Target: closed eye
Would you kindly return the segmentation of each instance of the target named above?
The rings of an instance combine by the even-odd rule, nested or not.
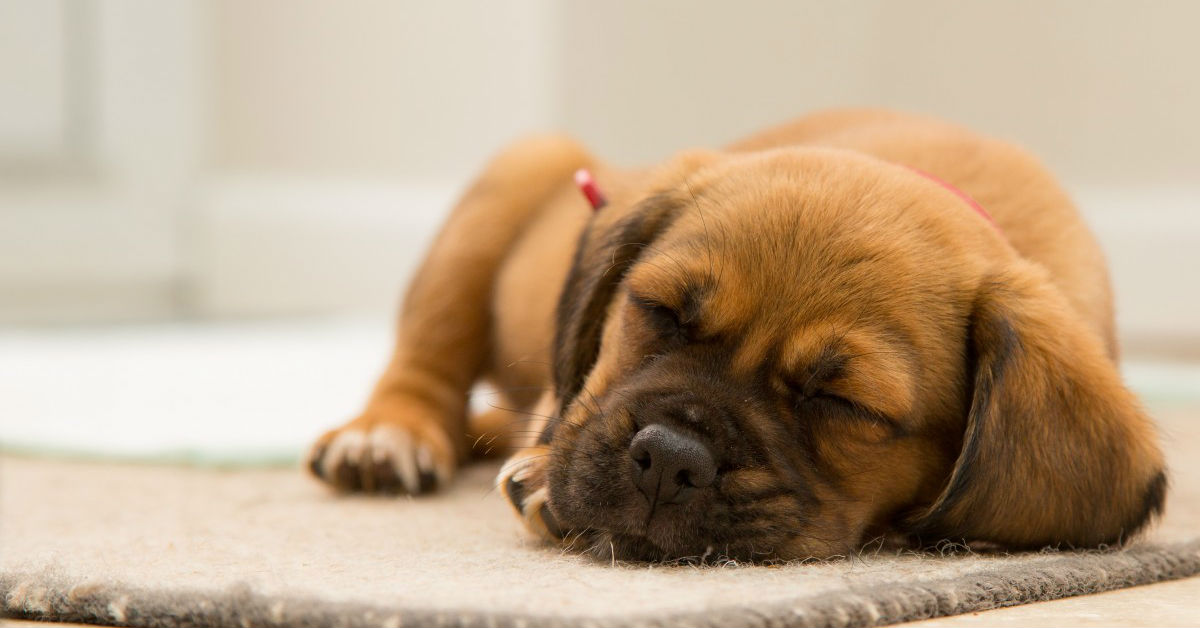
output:
[[[687,340],[694,329],[692,321],[684,320],[680,312],[670,306],[649,298],[635,295],[631,297],[631,301],[643,314],[652,329],[662,338],[671,339]]]
[[[900,423],[871,409],[839,395],[822,390],[811,391],[806,395],[794,390],[796,394],[796,407],[798,411],[802,410],[832,419],[860,421],[884,427],[898,435],[904,431]]]
[[[788,386],[795,398],[797,406],[810,405],[817,404],[829,408],[849,410],[855,409],[857,405],[845,398],[838,395],[821,390],[805,390],[799,386]]]

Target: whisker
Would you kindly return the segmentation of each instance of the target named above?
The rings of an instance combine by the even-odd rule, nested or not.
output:
[[[495,409],[509,412],[521,415],[542,418],[549,420],[558,420],[559,417],[556,417],[552,415],[547,415],[519,409],[504,407],[488,402],[488,406]]]
[[[514,392],[538,390],[548,390],[552,388],[551,386],[524,386],[502,387],[496,387],[488,386],[489,390],[478,390],[472,391],[467,395],[471,397],[487,395],[496,395],[510,392]]]
[[[710,279],[714,277],[713,258],[711,243],[711,236],[708,228],[708,224],[694,191],[689,181],[685,179],[684,182],[685,186],[688,191],[692,201],[693,206],[701,219],[705,234],[705,243],[709,266],[709,275]]]

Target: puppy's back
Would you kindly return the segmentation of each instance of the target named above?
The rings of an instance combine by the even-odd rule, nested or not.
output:
[[[750,136],[727,147],[731,151],[746,152],[793,146],[823,146],[852,150],[928,172],[966,192],[990,213],[1014,249],[1023,257],[1045,266],[1054,282],[1075,309],[1101,335],[1111,356],[1117,356],[1111,292],[1103,252],[1072,202],[1041,162],[1017,146],[975,133],[963,127],[926,117],[878,109],[842,109],[816,113]]]

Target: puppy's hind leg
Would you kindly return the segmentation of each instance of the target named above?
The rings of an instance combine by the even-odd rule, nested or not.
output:
[[[568,139],[550,137],[520,141],[497,156],[459,202],[426,257],[409,288],[400,313],[394,354],[360,416],[320,437],[309,453],[308,466],[316,476],[342,490],[427,492],[450,480],[457,465],[467,459],[471,444],[465,432],[468,392],[484,368],[490,346],[491,298],[495,276],[510,247],[542,205],[588,158],[579,146]]]

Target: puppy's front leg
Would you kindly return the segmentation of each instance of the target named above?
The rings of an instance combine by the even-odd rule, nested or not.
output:
[[[536,138],[517,143],[496,158],[457,205],[412,282],[401,310],[394,355],[360,416],[319,438],[309,454],[309,467],[316,476],[343,490],[427,492],[447,482],[470,451],[466,430],[468,392],[483,370],[490,349],[491,303],[495,275],[510,247],[551,193],[570,181],[572,172],[587,162],[586,154],[572,141],[560,138]]]

